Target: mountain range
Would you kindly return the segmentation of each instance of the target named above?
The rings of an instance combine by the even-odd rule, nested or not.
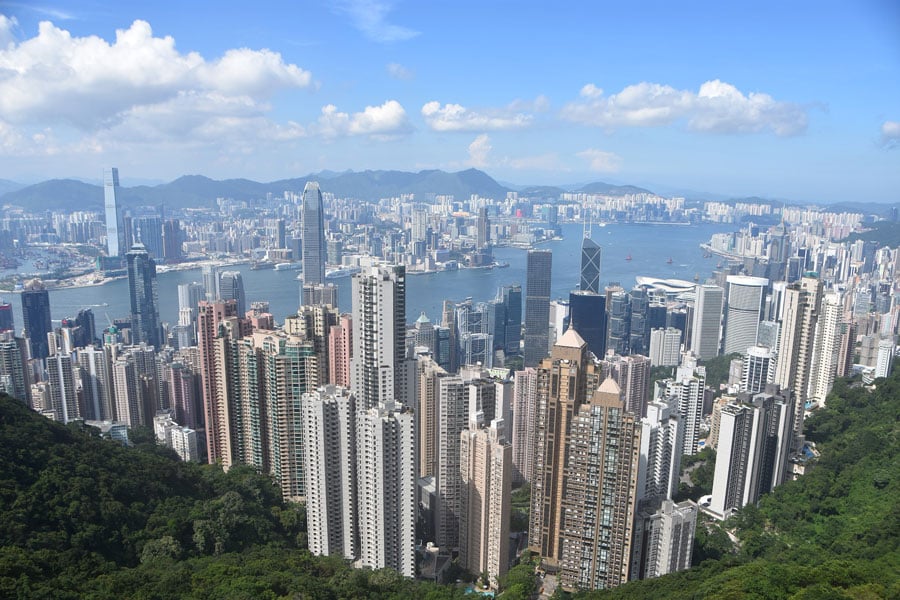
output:
[[[241,201],[265,198],[267,194],[280,195],[286,191],[301,192],[308,180],[322,181],[322,190],[338,196],[370,201],[407,194],[424,197],[430,194],[447,194],[463,200],[474,194],[500,199],[513,189],[499,183],[483,171],[470,169],[457,172],[426,170],[418,172],[390,171],[335,172],[327,171],[302,177],[263,183],[245,179],[214,180],[201,175],[186,175],[168,183],[152,186],[120,187],[120,199],[125,207],[164,205],[171,208],[212,206],[217,197],[226,197]],[[0,181],[0,204],[23,206],[35,210],[54,210],[78,207],[87,210],[101,211],[103,207],[103,187],[73,179],[55,179],[27,186]],[[566,191],[619,194],[649,192],[641,188],[595,182],[574,190],[549,186],[524,188],[519,195],[553,198]]]

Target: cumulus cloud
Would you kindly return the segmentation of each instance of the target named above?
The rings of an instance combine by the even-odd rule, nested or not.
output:
[[[422,106],[421,113],[427,124],[432,130],[444,132],[453,131],[489,131],[519,129],[528,127],[533,122],[533,115],[520,111],[516,107],[525,105],[515,103],[500,109],[490,109],[482,111],[471,110],[459,104],[442,104],[437,101],[431,101]],[[544,99],[528,106],[542,105],[547,101]]]
[[[718,80],[704,82],[697,92],[682,90],[663,84],[643,82],[625,87],[621,92],[607,96],[602,89],[593,84],[587,84],[581,90],[579,99],[566,105],[562,111],[562,117],[573,122],[612,129],[624,126],[652,127],[669,125],[684,120],[689,129],[702,132],[725,133],[756,133],[770,131],[780,136],[796,135],[805,131],[808,121],[807,110],[798,104],[776,100],[767,94],[753,92],[745,94],[732,85]]]
[[[400,80],[411,80],[415,77],[415,73],[413,71],[402,65],[397,63],[389,63],[386,68],[388,75],[392,78]]]
[[[614,153],[591,148],[589,148],[575,155],[587,161],[591,170],[600,173],[613,173],[620,170],[622,161],[620,156]]]
[[[6,15],[0,14],[0,50],[6,49],[15,42],[15,35],[14,31],[18,26],[18,20],[14,17],[7,17]]]
[[[887,120],[881,125],[881,144],[887,148],[893,148],[900,147],[900,122]]]
[[[349,16],[353,25],[372,41],[383,43],[402,41],[418,36],[419,32],[405,27],[389,23],[386,18],[393,8],[392,3],[375,0],[343,0],[334,5],[336,12]]]
[[[473,167],[482,168],[489,166],[489,157],[492,147],[488,134],[481,134],[475,138],[472,143],[468,146],[468,151],[469,157],[468,164]]]
[[[364,135],[377,139],[387,139],[410,133],[412,129],[407,117],[405,110],[400,103],[395,100],[389,100],[379,106],[367,106],[363,111],[351,114],[338,111],[336,106],[329,104],[322,108],[322,112],[317,122],[310,128],[312,132],[327,138]]]
[[[285,63],[280,54],[267,50],[233,49],[217,60],[207,61],[197,53],[180,53],[172,37],[155,37],[148,22],[137,20],[128,30],[117,30],[115,43],[110,43],[96,36],[76,37],[48,22],[41,22],[37,36],[0,51],[0,114],[14,124],[40,121],[61,122],[85,130],[110,125],[120,121],[136,108],[149,107],[175,99],[184,94],[249,98],[263,108],[262,102],[280,89],[308,87],[311,82],[311,74],[296,65]]]

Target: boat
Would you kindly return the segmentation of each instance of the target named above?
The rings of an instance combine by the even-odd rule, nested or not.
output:
[[[278,271],[295,270],[300,270],[302,267],[302,263],[298,261],[299,262],[286,262],[278,263],[274,265],[274,270]]]
[[[693,279],[696,282],[698,282],[700,278],[699,273],[695,273],[695,275]]]
[[[673,259],[670,257],[669,257],[666,262],[668,264],[673,264]]]
[[[250,270],[262,270],[271,269],[275,267],[275,263],[268,261],[259,261],[251,263]]]
[[[632,257],[630,253],[626,256],[625,260],[627,261],[631,261],[632,259]]]
[[[346,266],[327,270],[326,269],[325,280],[331,280],[338,279],[350,276],[361,271],[361,267],[355,266]]]

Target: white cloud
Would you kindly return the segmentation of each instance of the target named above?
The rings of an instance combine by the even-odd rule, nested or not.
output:
[[[6,15],[0,14],[0,50],[6,49],[16,41],[14,30],[18,27],[18,20],[14,17],[7,17]]]
[[[372,41],[384,43],[408,40],[419,35],[419,32],[405,27],[388,23],[386,19],[388,14],[393,8],[393,4],[389,2],[381,2],[377,0],[344,0],[336,3],[335,8],[337,12],[348,15],[354,26]]]
[[[431,101],[422,106],[421,113],[427,124],[433,131],[493,131],[500,130],[521,129],[529,126],[533,120],[533,116],[524,112],[516,111],[513,105],[500,109],[491,109],[483,111],[475,111],[458,104],[446,104],[442,106],[439,101]]]
[[[392,78],[400,80],[411,80],[415,78],[415,73],[407,67],[397,63],[389,63],[386,68],[388,75]]]
[[[896,121],[885,121],[881,127],[881,144],[888,148],[894,148],[900,146],[900,122]]]
[[[395,100],[389,100],[379,106],[368,106],[361,112],[351,114],[338,111],[337,107],[329,104],[322,108],[322,113],[315,125],[309,127],[313,132],[323,137],[330,138],[348,136],[365,135],[378,139],[387,139],[410,133],[412,129],[407,117],[405,110],[400,103]]]
[[[649,127],[670,125],[681,120],[686,120],[688,128],[695,131],[721,133],[754,133],[770,131],[780,136],[796,135],[805,131],[808,121],[806,109],[796,103],[777,101],[767,94],[752,92],[746,95],[732,85],[718,80],[704,82],[697,92],[677,89],[671,86],[646,82],[628,86],[616,94],[605,96],[603,90],[593,84],[587,84],[580,90],[580,99],[566,105],[562,111],[562,117],[573,122],[612,129],[623,126]]]
[[[620,170],[622,161],[621,157],[614,153],[591,148],[585,150],[575,155],[585,160],[589,163],[589,168],[593,171],[601,173],[613,173]]]
[[[472,143],[468,146],[468,151],[469,157],[468,164],[473,167],[478,168],[484,168],[489,166],[489,156],[492,148],[488,134],[481,134],[475,138]]]
[[[256,105],[257,111],[265,110],[265,100],[280,89],[309,87],[311,83],[310,73],[295,65],[284,62],[280,54],[267,50],[233,49],[215,61],[208,61],[198,54],[178,52],[173,37],[154,37],[148,22],[137,20],[128,30],[117,30],[115,43],[110,43],[96,36],[76,37],[48,22],[41,22],[37,36],[0,51],[0,113],[12,123],[62,123],[84,131],[110,127],[127,119],[130,115],[175,101],[184,96],[201,96],[218,106],[240,106],[242,111],[248,102]],[[223,105],[219,98],[229,99]]]

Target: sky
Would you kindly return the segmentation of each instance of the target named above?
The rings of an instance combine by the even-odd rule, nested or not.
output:
[[[270,181],[327,170],[391,169],[404,171],[481,169],[500,181],[523,185],[567,185],[596,181],[639,185],[667,194],[711,193],[726,197],[757,196],[820,204],[844,201],[900,202],[900,3],[892,0],[756,2],[590,2],[310,0],[299,2],[175,2],[0,0],[0,178],[26,183],[65,176],[98,181],[103,167],[118,166],[123,185],[144,180],[168,181],[185,174]]]

